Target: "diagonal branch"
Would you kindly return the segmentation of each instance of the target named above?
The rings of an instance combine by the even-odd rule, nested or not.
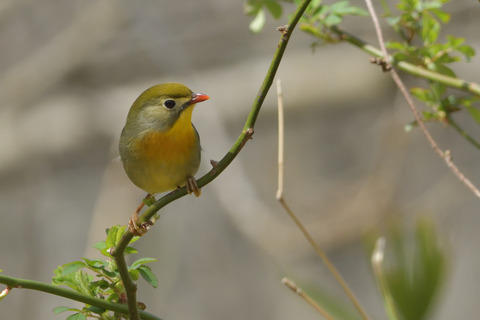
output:
[[[34,290],[48,293],[66,298],[72,300],[81,302],[89,305],[98,307],[99,308],[111,310],[123,314],[127,314],[128,312],[127,306],[123,304],[113,303],[106,300],[97,298],[76,292],[76,291],[60,287],[56,285],[52,285],[36,281],[23,279],[0,275],[0,282],[11,288],[11,291],[17,288]],[[161,320],[157,317],[144,311],[140,311],[140,318],[146,320]]]
[[[450,169],[459,180],[468,187],[471,192],[477,197],[480,198],[480,191],[460,170],[453,161],[449,150],[444,151],[440,148],[427,129],[417,108],[416,107],[412,98],[403,82],[394,68],[390,68],[389,71],[394,81],[399,88],[407,102],[407,103],[413,114],[421,130],[434,150],[445,162]],[[389,57],[384,43],[382,33],[375,10],[372,4],[371,0],[365,0],[368,9],[372,18],[377,36],[382,50],[383,57]],[[386,61],[384,62],[388,63],[390,62]]]

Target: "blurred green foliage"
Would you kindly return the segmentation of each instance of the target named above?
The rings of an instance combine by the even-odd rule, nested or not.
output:
[[[449,249],[443,242],[433,222],[425,218],[421,218],[416,222],[414,230],[408,230],[400,221],[396,220],[389,225],[385,238],[386,242],[385,252],[381,253],[385,257],[384,261],[378,262],[380,266],[372,266],[381,268],[380,272],[373,272],[382,288],[382,295],[385,300],[392,298],[397,318],[408,320],[425,320],[432,309],[445,281],[449,258]],[[378,234],[370,235],[367,242],[368,252],[373,253],[374,241],[378,238]]]
[[[383,16],[388,24],[396,31],[400,39],[387,41],[386,45],[391,51],[391,55],[396,62],[404,61],[442,76],[457,78],[456,74],[449,65],[455,62],[461,61],[462,57],[469,63],[476,51],[466,43],[464,38],[447,35],[443,37],[442,26],[449,23],[451,16],[443,7],[451,0],[399,0],[392,10],[386,0],[382,0]],[[476,94],[468,94],[453,92],[443,83],[433,80],[427,80],[427,87],[417,87],[411,88],[411,94],[428,107],[422,113],[424,121],[445,123],[450,125],[468,141],[480,150],[480,143],[465,132],[454,120],[451,115],[456,112],[465,110],[473,120],[480,124],[480,111],[478,104],[480,97]],[[328,5],[322,0],[313,0],[305,12],[299,24],[300,30],[312,36],[321,43],[313,42],[313,48],[319,44],[337,43],[343,41],[335,30],[343,21],[346,16],[368,16],[367,12],[362,8],[350,5],[349,1],[341,0]],[[260,32],[264,26],[266,11],[277,19],[282,15],[281,0],[247,0],[246,6],[246,13],[255,17],[250,26],[252,32]],[[409,131],[417,126],[417,122],[413,121],[405,126],[405,130]],[[297,5],[303,0],[292,0]]]
[[[114,226],[107,230],[107,236],[106,241],[99,242],[95,246],[106,259],[90,259],[84,258],[81,260],[68,263],[58,267],[54,272],[55,275],[52,280],[52,284],[57,285],[64,285],[80,293],[94,297],[104,299],[109,302],[120,303],[125,303],[125,289],[120,277],[115,261],[109,252],[111,248],[116,247],[125,232],[126,226]],[[61,306],[54,309],[55,314],[67,311],[71,311],[76,312],[67,318],[67,320],[82,319],[89,317],[105,320],[118,319],[120,315],[115,315],[111,311],[88,305],[80,309]],[[151,258],[140,258],[132,263],[128,268],[129,274],[133,281],[137,281],[141,277],[149,283],[152,287],[156,288],[158,284],[156,277],[146,263],[157,261],[157,259]],[[132,247],[127,247],[124,254],[133,254],[138,252]],[[133,243],[140,238],[136,237],[132,241]]]

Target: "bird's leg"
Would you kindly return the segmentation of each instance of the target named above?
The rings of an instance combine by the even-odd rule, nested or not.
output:
[[[131,218],[128,223],[129,227],[129,231],[134,235],[139,237],[145,234],[153,223],[149,221],[148,221],[144,223],[140,223],[139,214],[141,210],[144,206],[145,205],[145,201],[149,200],[152,196],[151,194],[147,194],[147,195],[143,200],[141,204],[138,207],[133,213]]]
[[[191,176],[187,178],[186,185],[187,190],[188,194],[192,194],[192,193],[197,197],[199,197],[201,194],[201,190],[198,186],[195,178]]]

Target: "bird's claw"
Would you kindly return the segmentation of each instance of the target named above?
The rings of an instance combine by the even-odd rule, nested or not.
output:
[[[198,186],[196,179],[193,177],[188,177],[187,181],[186,182],[186,187],[188,195],[193,193],[196,197],[199,197],[201,194],[201,190]]]
[[[152,198],[153,198],[154,201],[155,199],[151,194],[147,194],[147,195],[139,206],[133,213],[131,218],[128,223],[130,233],[131,233],[136,236],[140,237],[144,235],[154,223],[155,222],[149,221],[142,223],[141,223],[139,218],[139,214],[145,203],[150,203]]]

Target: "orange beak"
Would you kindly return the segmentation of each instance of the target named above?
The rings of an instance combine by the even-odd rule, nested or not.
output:
[[[193,93],[192,95],[192,99],[186,104],[189,105],[194,104],[208,100],[210,97],[208,95],[200,93]]]

